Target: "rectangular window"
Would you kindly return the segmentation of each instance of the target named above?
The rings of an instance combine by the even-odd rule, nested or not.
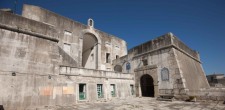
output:
[[[134,95],[134,85],[130,85],[131,93],[131,95]]]
[[[119,55],[116,55],[116,59],[120,58],[119,57]]]
[[[86,98],[86,84],[79,84],[79,100],[85,100]]]
[[[103,87],[102,89],[103,85],[101,84],[97,84],[97,90],[98,98],[103,98],[104,97],[103,94]]]
[[[66,53],[70,55],[71,47],[71,45],[66,43],[64,43],[63,49]]]
[[[114,97],[116,96],[116,89],[115,91],[116,87],[115,89],[115,84],[111,84],[110,86],[111,96]]]
[[[110,53],[106,53],[106,63],[110,63]]]
[[[144,66],[148,65],[148,60],[147,59],[143,59],[142,61]]]

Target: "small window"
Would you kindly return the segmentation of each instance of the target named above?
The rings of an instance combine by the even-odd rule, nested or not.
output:
[[[103,87],[102,89],[103,85],[101,84],[97,84],[97,92],[98,98],[103,98],[104,97],[103,94]]]
[[[111,84],[110,87],[111,96],[114,97],[116,97],[116,91],[115,84]]]
[[[106,63],[110,63],[110,53],[106,53]]]
[[[88,19],[88,26],[93,27],[94,27],[94,23],[93,19]]]
[[[94,21],[90,20],[90,26],[93,26],[93,22]]]
[[[131,66],[129,62],[127,62],[126,65],[126,70],[130,70],[131,68]]]
[[[119,57],[119,55],[116,55],[116,59],[120,58]]]
[[[142,62],[144,66],[148,65],[148,60],[147,59],[143,59]]]
[[[79,84],[79,100],[85,100],[86,98],[86,84]]]
[[[163,68],[161,71],[161,77],[162,81],[169,81],[169,70],[167,68]]]
[[[134,95],[134,85],[130,85],[131,95]]]

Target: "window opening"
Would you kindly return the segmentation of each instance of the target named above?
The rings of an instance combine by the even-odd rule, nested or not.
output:
[[[116,55],[116,59],[120,58],[119,57],[119,55]]]
[[[110,53],[106,53],[106,63],[110,63]]]
[[[86,99],[86,84],[79,84],[79,100],[82,100]]]
[[[144,66],[148,65],[148,61],[149,60],[146,59],[142,60]]]
[[[115,85],[116,84],[111,84],[110,86],[111,96],[114,97],[116,96]]]
[[[131,93],[131,95],[134,95],[134,85],[130,85]]]
[[[97,90],[98,98],[103,98],[104,97],[103,94],[103,87],[102,89],[103,85],[101,84],[97,84]]]

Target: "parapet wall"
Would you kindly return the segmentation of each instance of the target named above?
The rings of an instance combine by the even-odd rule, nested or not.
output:
[[[197,52],[191,49],[181,41],[174,35],[172,33],[168,33],[166,34],[161,36],[147,42],[137,46],[129,50],[128,53],[129,54],[133,53],[135,57],[136,56],[137,56],[145,54],[149,52],[153,52],[158,50],[168,48],[168,47],[172,46],[177,49],[178,49],[183,52],[187,55],[191,57],[200,62],[199,56]]]
[[[5,12],[0,11],[0,43],[1,41],[0,48],[0,60],[1,58],[0,67],[0,71],[9,72],[23,73],[28,74],[58,74],[57,69],[59,58],[59,54],[57,46],[57,40],[58,42],[57,34],[56,30],[51,27],[51,26],[31,20],[24,18],[20,16]]]
[[[176,36],[172,37],[171,41],[172,39],[172,44],[176,47],[182,50],[187,54],[191,56],[197,60],[201,61],[200,60],[199,55],[197,51],[193,50],[186,45],[176,37],[174,37]]]
[[[142,54],[146,53],[146,52],[158,50],[158,49],[163,48],[167,46],[170,46],[171,44],[171,36],[170,38],[169,34],[168,34],[161,36],[156,38],[156,39],[151,40],[147,42],[137,46],[133,48],[128,51],[129,54],[132,53],[135,55]]]
[[[201,89],[197,92],[199,93],[197,97],[197,99],[202,100],[209,100],[220,101],[224,101],[225,97],[225,88],[210,88],[206,89]]]
[[[58,37],[57,32],[51,25],[49,25],[39,22],[30,19],[24,18],[24,17],[9,13],[1,11],[0,12],[0,26],[1,28],[16,32],[28,34],[33,36],[36,37],[42,38],[50,40],[57,42],[58,41]]]
[[[61,75],[76,76],[88,77],[99,78],[117,79],[133,80],[134,79],[134,75],[133,74],[129,74],[117,72],[111,71],[104,71],[100,70],[88,69],[73,67],[64,66],[60,66],[60,72],[59,74]]]

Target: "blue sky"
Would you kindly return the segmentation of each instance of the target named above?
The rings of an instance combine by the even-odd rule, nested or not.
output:
[[[199,51],[204,70],[206,74],[217,73],[225,73],[225,4],[225,0],[18,0],[17,8],[16,13],[21,15],[22,3],[36,5],[52,11],[59,14],[80,22],[86,24],[88,18],[94,19],[95,23],[95,28],[111,34],[126,40],[128,44],[128,48],[130,48],[164,34],[170,32],[174,34],[180,39],[187,45],[193,49]],[[0,8],[14,8],[14,0],[0,0]]]

